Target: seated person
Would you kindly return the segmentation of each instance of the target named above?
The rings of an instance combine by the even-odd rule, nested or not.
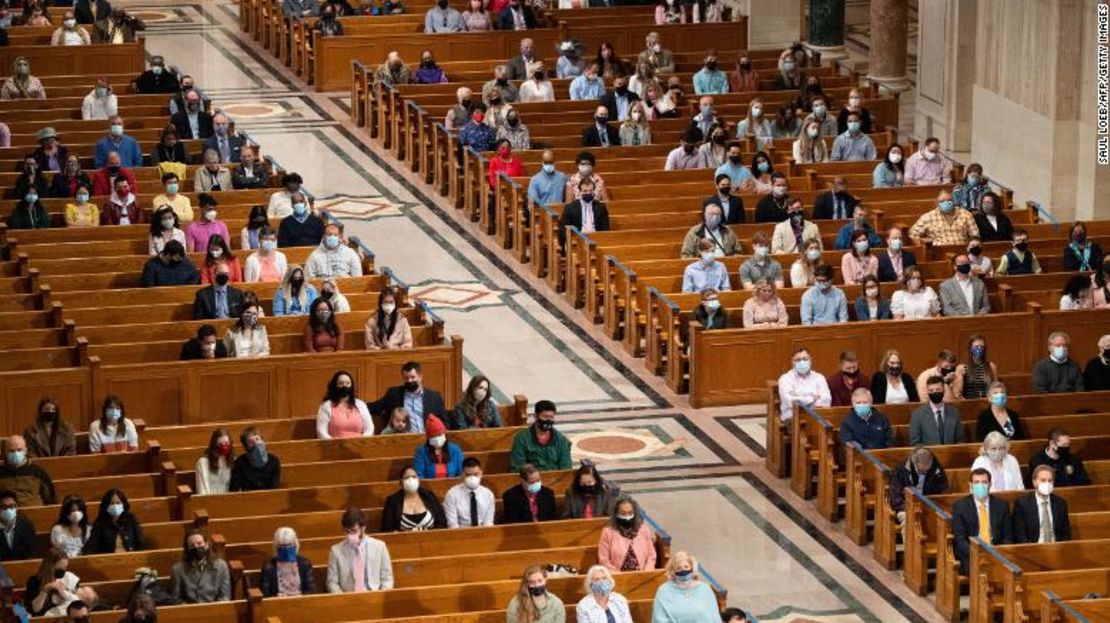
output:
[[[874,274],[870,274],[861,279],[862,293],[855,301],[856,321],[892,320],[891,302],[882,297],[880,282]]]
[[[870,380],[868,376],[860,371],[858,357],[854,351],[842,351],[839,357],[839,370],[837,374],[827,377],[827,381],[831,395],[831,406],[847,406],[854,403],[853,397],[856,389],[863,388],[870,390]]]
[[[701,292],[701,302],[694,311],[693,316],[694,320],[700,322],[706,330],[726,328],[728,323],[727,318],[727,310],[722,310],[719,298],[719,293],[714,288],[707,288]]]
[[[484,375],[478,374],[472,377],[453,411],[449,424],[452,430],[462,430],[474,428],[485,428],[502,427],[502,422],[498,406],[492,397],[490,381]]]
[[[421,480],[413,466],[406,466],[401,470],[400,481],[401,489],[387,497],[383,507],[381,532],[405,532],[447,528],[446,516],[443,508],[433,491],[421,486]]]
[[[35,528],[32,522],[25,516],[19,512],[16,493],[6,489],[0,491],[0,530],[4,538],[0,538],[0,562],[31,559],[34,555],[37,547]]]
[[[1070,338],[1066,333],[1058,331],[1051,334],[1048,341],[1049,351],[1049,356],[1038,361],[1035,365],[1032,373],[1033,377],[1033,387],[1037,393],[1081,392],[1086,390],[1078,364],[1069,355]]]
[[[1031,474],[1039,465],[1046,465],[1053,468],[1055,475],[1055,486],[1059,487],[1070,486],[1082,486],[1091,484],[1091,480],[1081,459],[1071,453],[1070,442],[1070,436],[1067,431],[1061,428],[1054,428],[1049,432],[1047,444],[1030,459],[1029,467]]]
[[[981,446],[978,456],[972,464],[972,469],[982,468],[988,470],[991,475],[991,492],[1015,490],[1021,490],[1025,488],[1019,464],[1016,458],[1009,452],[1010,442],[1006,437],[997,431],[988,433]]]
[[[447,478],[456,478],[461,475],[464,457],[461,449],[456,443],[446,441],[446,427],[442,421],[434,415],[429,415],[425,420],[425,427],[426,443],[416,449],[413,459],[413,467],[421,479],[428,480]]]
[[[316,419],[317,439],[337,439],[372,436],[374,432],[374,425],[366,403],[357,397],[354,377],[346,371],[342,370],[335,373],[329,382],[326,395],[317,412]]]
[[[138,451],[139,443],[137,431],[133,421],[126,417],[122,401],[118,396],[108,395],[103,401],[100,418],[91,422],[88,439],[90,453],[100,453],[129,452]]]
[[[323,238],[309,256],[305,265],[306,276],[310,279],[348,277],[359,276],[363,274],[361,260],[357,252],[344,242],[342,226],[336,223],[330,223],[325,226]]]
[[[367,350],[388,350],[412,348],[413,344],[411,328],[406,317],[397,307],[397,292],[390,288],[384,288],[379,295],[377,310],[369,315],[364,329],[365,337],[365,346]]]
[[[76,435],[75,430],[69,422],[62,418],[58,403],[51,398],[45,397],[39,401],[36,419],[23,429],[22,436],[26,442],[28,454],[32,457],[48,457],[71,456],[76,454]]]
[[[1006,502],[1002,499],[991,495],[991,472],[981,468],[972,468],[970,475],[970,485],[971,495],[956,501],[952,508],[952,528],[955,553],[960,566],[960,574],[967,575],[970,552],[970,536],[977,536],[991,545],[1012,543],[1012,527],[1010,513]]]
[[[297,191],[293,195],[292,213],[281,220],[278,230],[278,248],[302,246],[316,246],[323,240],[325,226],[322,220],[314,214],[310,213],[307,201],[301,192]]]
[[[334,311],[330,302],[318,297],[311,305],[304,331],[304,352],[308,353],[325,352],[337,352],[343,350],[344,337],[342,327],[336,320]]]
[[[179,359],[184,360],[214,359],[225,358],[229,355],[223,341],[218,339],[215,327],[209,324],[203,324],[198,328],[196,336],[190,339],[183,345]]]
[[[960,412],[952,405],[947,403],[945,395],[945,383],[942,377],[934,375],[928,378],[921,393],[922,397],[927,397],[928,402],[915,409],[911,414],[909,435],[910,445],[945,445],[962,443],[964,438]]]
[[[789,315],[784,302],[778,294],[774,283],[765,278],[759,278],[755,284],[754,295],[745,301],[742,310],[743,328],[774,328],[787,326],[789,322]]]
[[[199,271],[186,256],[184,245],[179,240],[171,240],[166,242],[161,253],[149,259],[144,265],[141,280],[142,287],[178,286],[183,285],[193,285],[199,283],[200,277]]]
[[[715,242],[707,238],[703,238],[698,241],[697,246],[700,258],[686,267],[684,271],[682,292],[700,292],[711,288],[719,292],[731,290],[727,269],[724,264],[717,259]]]
[[[1009,275],[1038,274],[1043,271],[1034,253],[1028,250],[1028,234],[1025,229],[1018,228],[1013,231],[1013,248],[1005,253],[1000,260],[995,274],[1004,276]]]
[[[275,556],[263,566],[259,580],[261,591],[264,597],[286,597],[317,593],[316,584],[312,562],[299,554],[299,541],[293,528],[282,526],[274,534],[273,544]]]
[[[606,231],[610,229],[608,209],[604,203],[599,200],[595,200],[595,184],[591,178],[586,178],[578,182],[578,198],[566,204],[562,213],[558,230],[561,248],[565,250],[566,240],[566,228],[575,227],[579,232],[586,234],[598,231]]]
[[[1006,385],[1000,381],[994,381],[989,386],[987,395],[989,406],[979,414],[977,425],[977,438],[983,441],[990,432],[998,432],[1008,439],[1013,440],[1025,439],[1022,425],[1017,413],[1007,407],[1007,394]]]
[[[468,457],[463,462],[463,482],[448,490],[444,498],[444,508],[448,528],[490,526],[494,525],[495,497],[491,490],[481,485],[482,471],[480,461],[474,457]]]
[[[757,281],[764,279],[770,282],[777,288],[785,287],[784,273],[781,264],[770,257],[770,240],[765,232],[760,231],[755,233],[752,238],[752,244],[753,256],[742,264],[739,271],[741,284],[744,290],[753,290]]]
[[[425,419],[433,414],[442,422],[448,419],[442,394],[433,389],[423,386],[422,368],[419,362],[409,360],[401,368],[402,385],[388,388],[382,397],[369,405],[370,412],[384,418],[391,414],[396,407],[403,407],[410,415],[413,433],[425,433]]]
[[[562,432],[555,429],[556,407],[552,401],[540,400],[534,406],[535,419],[532,425],[514,435],[509,465],[509,471],[518,471],[526,462],[534,465],[537,469],[552,471],[572,468],[572,460],[570,452],[570,441]]]
[[[14,435],[3,440],[4,462],[0,466],[0,489],[6,489],[15,492],[18,506],[40,506],[55,503],[56,494],[53,482],[45,469],[28,457],[28,445],[23,435]]]
[[[345,540],[331,547],[328,559],[326,581],[327,593],[361,592],[393,589],[395,585],[390,555],[386,544],[382,541],[369,536],[366,532],[366,521],[364,513],[359,508],[349,508],[342,517],[341,525],[346,534]]]
[[[230,276],[227,264],[216,267],[214,283],[197,291],[194,297],[193,320],[205,320],[235,318],[241,315],[243,300],[243,292],[229,285]]]
[[[1013,524],[1012,533],[1014,543],[1051,543],[1071,540],[1071,533],[1067,500],[1054,494],[1055,472],[1049,465],[1040,465],[1032,471],[1032,483],[1034,491],[1015,499],[1012,515]]]
[[[896,467],[890,482],[889,498],[891,509],[895,511],[898,524],[905,524],[905,488],[910,487],[917,489],[924,495],[934,495],[947,492],[949,485],[946,472],[931,451],[923,446],[916,446],[906,462]]]
[[[183,603],[210,603],[231,600],[231,580],[228,564],[213,553],[207,536],[200,529],[190,529],[185,538],[183,559],[174,564],[171,571],[172,583],[172,594]]]
[[[120,490],[113,488],[107,491],[102,498],[97,517],[92,526],[89,537],[83,550],[82,554],[109,554],[118,552],[121,548],[126,551],[138,551],[146,549],[146,541],[137,517],[130,510],[130,505],[126,495]]]
[[[503,505],[502,524],[523,523],[531,523],[558,519],[558,514],[554,492],[550,488],[543,486],[539,470],[531,464],[524,464],[519,471],[521,482],[505,491],[502,496]]]
[[[264,490],[277,488],[280,482],[280,460],[277,456],[271,455],[267,452],[265,443],[256,427],[250,425],[240,434],[240,441],[244,449],[244,453],[236,458],[233,464],[229,492]]]
[[[841,422],[841,439],[844,444],[855,443],[864,449],[875,449],[893,447],[895,439],[893,429],[888,419],[872,406],[872,396],[870,390],[859,386],[852,394],[852,412]]]
[[[801,300],[801,323],[807,325],[843,323],[848,321],[847,300],[842,290],[832,284],[834,272],[833,267],[827,264],[822,264],[814,270],[814,286],[805,291]]]
[[[707,240],[713,243],[712,248],[715,257],[734,255],[740,253],[741,247],[736,237],[723,221],[722,209],[718,204],[708,203],[702,207],[702,222],[692,226],[684,238],[681,253],[682,257],[697,257],[699,253],[697,248],[699,240]]]

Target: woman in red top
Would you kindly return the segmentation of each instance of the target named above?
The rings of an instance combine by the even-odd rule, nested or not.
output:
[[[226,265],[228,270],[229,283],[237,283],[243,281],[242,269],[239,260],[233,254],[224,238],[217,234],[210,236],[204,264],[200,271],[202,284],[209,284],[213,283],[219,266]]]
[[[489,187],[490,191],[488,205],[488,210],[491,224],[495,219],[496,197],[496,190],[499,173],[503,172],[510,177],[523,177],[525,174],[523,166],[519,158],[514,157],[509,139],[499,139],[495,145],[496,155],[490,159],[488,174]]]
[[[333,439],[357,437],[368,437],[374,435],[374,426],[367,406],[363,400],[356,398],[356,389],[353,378],[348,372],[342,370],[334,374],[328,385],[327,392],[317,414],[317,433],[319,439]]]
[[[306,352],[334,352],[342,350],[343,342],[343,332],[335,319],[332,306],[328,301],[322,298],[316,298],[310,307],[309,320],[305,327],[304,344]]]

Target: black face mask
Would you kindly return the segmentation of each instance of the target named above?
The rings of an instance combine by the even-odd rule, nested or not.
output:
[[[1023,252],[1027,251],[1028,247],[1028,243],[1026,242],[1021,242],[1014,245],[1015,249],[1019,251]]]
[[[1070,458],[1070,447],[1057,447],[1056,452],[1058,456],[1062,460],[1066,460]]]
[[[406,392],[411,393],[415,393],[420,387],[420,383],[416,381],[410,381],[404,383],[404,388]]]
[[[607,125],[608,121],[608,117],[600,116],[596,116],[595,120],[598,125]]]
[[[423,67],[428,68],[433,68],[435,67],[435,63],[434,59],[422,59],[421,64]]]
[[[893,377],[899,377],[902,372],[902,366],[889,366],[887,369],[888,374]]]
[[[801,224],[804,219],[804,215],[801,213],[791,213],[790,216],[791,222],[796,226]]]
[[[528,590],[531,595],[537,597],[544,595],[546,592],[546,586],[536,586],[534,587],[530,586]]]
[[[470,107],[472,102],[471,98],[463,98],[463,99],[460,103],[461,106],[465,108],[469,108]]]
[[[226,286],[229,281],[229,275],[226,273],[220,273],[216,275],[215,280],[216,284],[220,286]]]
[[[930,392],[928,395],[930,402],[934,404],[942,404],[944,396],[944,392]]]
[[[710,61],[705,64],[706,69],[710,71],[714,71],[716,70],[718,65],[717,61]]]
[[[108,167],[108,171],[110,175],[114,176],[118,174],[120,170],[120,166],[116,165],[109,165]]]
[[[718,188],[719,192],[722,196],[727,195],[729,194],[731,189],[730,186],[722,186]]]
[[[617,519],[617,523],[620,527],[625,528],[630,528],[634,523],[636,519],[626,519],[618,517]]]
[[[303,285],[304,281],[304,277],[293,277],[290,281],[291,285],[298,288]]]
[[[973,246],[968,249],[969,254],[975,256],[979,256],[982,251],[982,246]]]
[[[723,135],[717,135],[713,137],[713,143],[720,145],[721,145],[725,144],[727,137]]]
[[[753,65],[749,62],[744,62],[739,65],[741,70],[746,71],[750,71],[752,66]]]
[[[728,159],[731,163],[737,165],[741,164],[742,156],[735,156],[729,155]]]
[[[695,146],[690,144],[686,144],[682,146],[683,150],[686,154],[690,154],[694,152],[695,148]]]
[[[628,89],[625,85],[620,87],[616,87],[615,90],[617,96],[623,97],[627,95],[628,91]]]
[[[551,420],[542,420],[537,420],[536,426],[539,430],[544,432],[548,432],[554,429],[554,422]]]
[[[350,396],[351,392],[351,388],[346,386],[336,387],[336,393],[337,397],[342,398],[346,398]]]
[[[944,367],[940,369],[942,376],[946,376],[955,372],[955,368],[953,367]]]
[[[579,485],[579,488],[582,493],[591,495],[596,494],[598,489],[597,483],[589,485]]]
[[[497,79],[497,84],[501,86],[505,86],[508,85],[508,79]]]
[[[1104,360],[1110,360],[1110,349],[1103,349],[1101,355]]]

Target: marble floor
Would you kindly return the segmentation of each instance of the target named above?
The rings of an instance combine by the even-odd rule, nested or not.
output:
[[[595,459],[606,473],[639,498],[655,523],[672,536],[674,548],[689,549],[702,559],[705,571],[728,592],[730,604],[750,609],[763,621],[923,622],[941,620],[929,602],[906,590],[899,575],[876,566],[868,549],[856,546],[762,468],[764,430],[760,406],[695,410],[606,338],[543,283],[535,279],[405,171],[395,169],[364,133],[349,124],[346,93],[315,93],[238,31],[236,4],[222,0],[194,4],[145,0],[126,4],[148,20],[147,49],[188,73],[277,163],[304,176],[306,188],[374,251],[378,267],[390,267],[416,297],[428,302],[445,321],[448,332],[465,338],[466,373],[489,375],[499,401],[524,393],[530,400],[551,399],[560,405],[560,427],[574,439],[576,456]]]

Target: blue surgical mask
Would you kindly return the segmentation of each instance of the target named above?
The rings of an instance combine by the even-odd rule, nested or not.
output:
[[[325,246],[330,249],[336,249],[339,245],[339,237],[336,235],[329,235],[325,237]]]
[[[280,545],[277,549],[277,558],[279,562],[295,562],[296,560],[297,554],[295,546],[291,545]]]
[[[546,163],[542,165],[543,171],[547,174],[553,174],[555,171],[555,165],[550,163]]]
[[[983,357],[986,351],[985,347],[978,345],[970,347],[970,353],[974,358],[979,359]]]
[[[37,193],[30,192],[26,194],[24,198],[27,204],[33,204],[37,202],[39,198]]]
[[[811,369],[811,361],[808,359],[802,359],[804,360],[795,361],[793,365],[795,371],[799,374],[808,374]]]
[[[972,495],[979,500],[985,500],[989,495],[990,489],[988,483],[973,483],[971,486]]]
[[[124,511],[124,507],[122,503],[112,503],[107,507],[107,511],[110,516],[114,518],[118,518]]]
[[[123,124],[112,124],[110,127],[110,134],[113,136],[121,136],[123,133]]]
[[[1062,361],[1066,359],[1068,355],[1068,348],[1065,346],[1057,346],[1052,348],[1052,357],[1058,361]]]
[[[857,416],[866,419],[870,416],[871,412],[871,405],[867,404],[854,404],[853,409]]]
[[[938,203],[938,207],[942,213],[951,213],[954,208],[954,202],[951,200],[943,200]]]
[[[17,508],[4,508],[0,513],[0,519],[2,519],[5,524],[11,524],[15,521],[17,514]]]
[[[264,250],[269,251],[273,251],[276,247],[276,241],[272,240],[262,240],[260,243],[260,247]]]
[[[82,204],[86,203],[89,199],[89,195],[85,193],[78,193],[76,197],[77,202]]]
[[[172,194],[177,193],[179,189],[179,184],[175,182],[166,184],[166,192]]]
[[[607,595],[612,592],[614,586],[612,581],[607,579],[606,579],[590,583],[590,587],[591,593],[599,595]]]
[[[902,239],[901,238],[897,239],[891,239],[888,244],[890,249],[896,251],[900,250],[902,247]]]
[[[110,422],[115,422],[119,420],[121,416],[121,410],[116,407],[110,407],[105,410],[105,415]]]
[[[676,580],[680,582],[685,582],[691,579],[693,574],[693,569],[689,569],[685,570],[675,571]]]
[[[854,134],[860,132],[860,122],[856,121],[849,121],[847,124],[848,131]]]
[[[26,462],[26,453],[23,449],[18,451],[9,451],[6,455],[6,460],[9,465],[15,468],[21,467]]]
[[[296,216],[301,217],[305,216],[307,212],[307,208],[306,204],[302,203],[296,203],[292,205],[293,212]]]
[[[996,393],[990,397],[990,402],[994,405],[1000,407],[1005,407],[1007,403],[1007,394],[1003,393]]]
[[[762,173],[767,173],[770,169],[770,165],[767,161],[762,161],[758,164],[757,169]]]
[[[530,494],[537,494],[541,491],[542,487],[542,482],[538,481],[534,483],[526,483],[525,486],[526,491]]]

